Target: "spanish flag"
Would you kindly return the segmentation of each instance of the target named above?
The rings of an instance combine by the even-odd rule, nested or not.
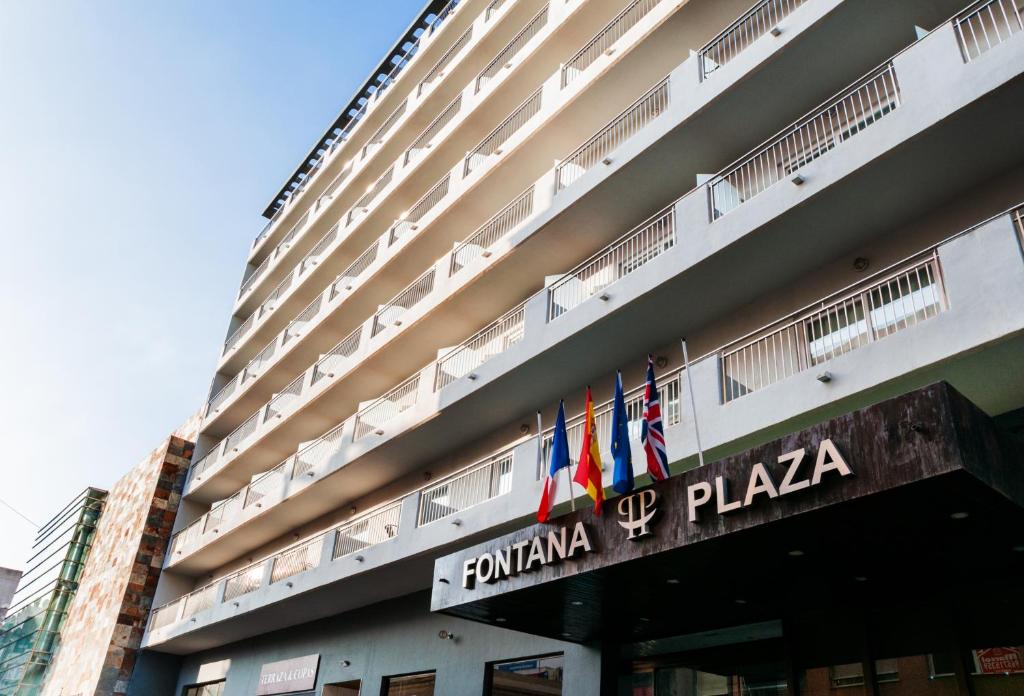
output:
[[[600,516],[604,495],[602,480],[602,465],[600,455],[590,387],[588,385],[586,396],[586,412],[582,448],[574,481],[585,488],[588,494],[595,502],[594,513]]]

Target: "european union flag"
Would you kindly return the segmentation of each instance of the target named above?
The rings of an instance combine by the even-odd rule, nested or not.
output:
[[[634,479],[632,466],[628,416],[625,404],[621,373],[617,373],[615,392],[612,414],[611,433],[611,451],[614,463],[613,489],[620,494],[630,493],[634,488]]]

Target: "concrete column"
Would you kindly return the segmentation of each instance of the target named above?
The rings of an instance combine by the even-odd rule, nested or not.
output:
[[[317,568],[326,568],[333,560],[334,550],[338,534],[337,528],[328,531],[324,535],[321,552],[321,557]]]
[[[417,529],[418,525],[419,504],[420,496],[419,490],[402,498],[398,533],[395,538],[400,538],[407,537],[407,535],[415,533],[413,530]]]

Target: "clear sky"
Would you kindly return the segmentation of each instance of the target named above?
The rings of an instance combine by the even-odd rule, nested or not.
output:
[[[0,0],[0,498],[40,524],[88,485],[107,488],[198,408],[205,398],[249,245],[263,224],[260,212],[423,4],[423,0],[179,0],[160,2],[93,0]],[[0,565],[23,568],[35,529],[0,504]]]

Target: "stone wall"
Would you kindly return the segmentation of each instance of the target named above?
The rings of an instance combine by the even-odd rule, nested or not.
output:
[[[126,693],[136,660],[193,450],[193,443],[178,436],[189,427],[181,428],[111,488],[79,587],[63,629],[60,646],[49,670],[43,696],[118,696]]]

